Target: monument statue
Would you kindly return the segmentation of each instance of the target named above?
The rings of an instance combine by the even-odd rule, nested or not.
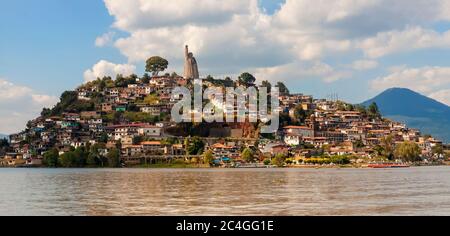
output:
[[[184,77],[187,79],[198,79],[199,77],[198,65],[196,60],[192,52],[189,52],[188,47],[186,44],[185,49],[185,58],[184,73]]]

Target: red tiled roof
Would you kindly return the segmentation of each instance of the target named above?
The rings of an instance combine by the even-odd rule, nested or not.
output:
[[[212,144],[211,148],[219,148],[226,149],[230,149],[233,148],[220,143],[217,143],[213,145]]]
[[[143,123],[138,123],[134,124],[126,124],[116,125],[108,126],[107,128],[111,129],[118,128],[130,127],[141,128],[158,128],[157,126]]]
[[[161,145],[161,142],[159,141],[144,141],[146,142],[141,142],[141,145]]]
[[[279,145],[275,145],[271,147],[271,149],[278,148],[288,148],[287,145],[281,144],[277,144]]]
[[[302,137],[302,135],[290,132],[287,132],[286,135],[289,136],[295,136]]]
[[[128,148],[140,148],[143,146],[139,145],[125,145],[121,148],[125,148],[123,149]]]
[[[288,126],[284,127],[284,129],[312,129],[310,127],[304,126]]]

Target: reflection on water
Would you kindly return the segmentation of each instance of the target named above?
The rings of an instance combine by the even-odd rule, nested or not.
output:
[[[0,169],[0,215],[450,215],[450,167],[424,167],[420,168],[376,170],[368,169],[323,169],[319,170],[297,169],[210,169],[89,169]]]

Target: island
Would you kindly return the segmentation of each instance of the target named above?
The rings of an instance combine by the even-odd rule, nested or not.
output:
[[[312,96],[299,93],[292,93],[283,82],[263,81],[256,86],[256,78],[248,72],[243,73],[237,78],[226,77],[217,79],[210,75],[205,78],[200,78],[197,61],[186,45],[184,52],[185,56],[184,76],[180,76],[175,72],[162,74],[168,67],[169,61],[159,56],[150,57],[146,64],[146,73],[141,77],[135,75],[97,78],[61,95],[59,102],[53,108],[44,108],[39,117],[28,122],[23,131],[0,140],[0,167],[120,168],[124,167],[163,168],[273,168],[277,167],[308,168],[358,167],[407,167],[411,165],[443,165],[449,162],[449,147],[441,141],[399,122],[387,119],[382,116],[376,103],[366,106],[347,103],[336,98],[316,99]],[[178,86],[194,91],[196,80],[201,80],[203,90],[212,88],[222,92],[227,88],[250,88],[276,90],[279,103],[277,107],[279,126],[273,133],[262,133],[264,122],[260,120],[252,123],[250,119],[228,122],[173,122],[172,109],[182,98],[171,93]],[[221,100],[215,106],[235,116],[239,103],[228,109]]]

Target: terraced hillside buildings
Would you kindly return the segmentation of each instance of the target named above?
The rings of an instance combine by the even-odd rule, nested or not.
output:
[[[2,142],[0,149],[0,166],[37,165],[73,167],[96,166],[126,166],[156,163],[160,161],[169,162],[179,160],[216,165],[223,165],[240,162],[267,162],[277,157],[285,164],[299,164],[307,162],[308,158],[339,156],[351,157],[351,162],[361,162],[374,160],[378,158],[412,160],[396,152],[398,147],[406,143],[417,147],[417,160],[432,162],[446,159],[442,142],[400,123],[382,118],[375,103],[367,107],[349,104],[336,100],[317,99],[303,94],[291,94],[283,83],[276,84],[280,91],[280,126],[277,132],[270,134],[260,134],[261,123],[230,123],[222,124],[186,123],[178,124],[171,121],[171,108],[182,98],[173,96],[171,92],[177,85],[193,89],[193,79],[179,76],[175,73],[160,76],[155,73],[140,77],[133,75],[126,77],[119,75],[114,79],[106,77],[84,84],[73,91],[66,91],[61,96],[60,102],[50,109],[44,109],[39,117],[28,122],[24,131],[11,135],[9,143]],[[252,86],[256,78],[245,72],[237,81],[230,78],[218,79],[208,76],[204,81],[204,87],[216,87],[222,89],[229,86]],[[263,81],[262,86],[271,86],[268,81]]]

